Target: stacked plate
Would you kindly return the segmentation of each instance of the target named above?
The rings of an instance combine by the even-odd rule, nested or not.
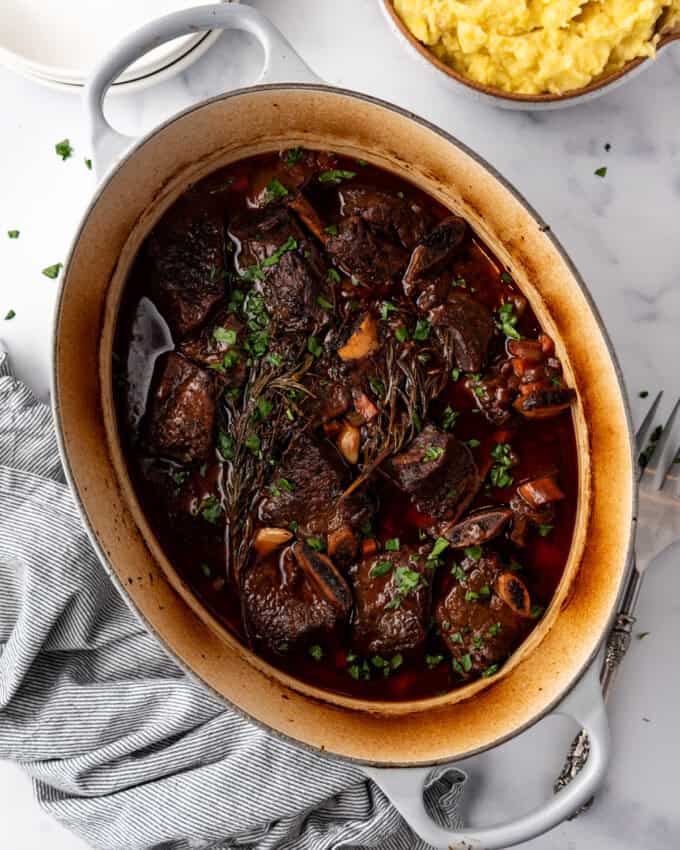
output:
[[[11,70],[42,84],[77,93],[84,84],[90,72],[112,46],[120,42],[122,37],[146,23],[163,15],[191,6],[207,4],[216,0],[67,0],[0,0],[0,63]],[[158,82],[182,70],[204,53],[221,34],[214,31],[185,36],[159,46],[134,63],[113,86],[112,90],[127,91]],[[222,0],[222,2],[239,2],[239,0]]]

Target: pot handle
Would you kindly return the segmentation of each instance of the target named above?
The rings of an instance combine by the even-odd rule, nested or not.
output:
[[[97,178],[106,171],[136,139],[116,131],[104,116],[103,101],[110,86],[128,66],[155,47],[176,37],[204,30],[240,30],[252,34],[260,43],[264,52],[264,64],[260,76],[253,84],[284,82],[299,82],[316,83],[321,82],[268,18],[253,8],[229,3],[195,7],[162,17],[145,25],[127,36],[111,51],[89,78],[84,90],[84,101]]]
[[[439,826],[430,818],[423,801],[423,790],[432,767],[393,769],[364,768],[365,772],[384,792],[417,836],[434,847],[455,850],[499,850],[527,841],[551,829],[573,814],[576,810],[590,799],[604,778],[609,758],[609,730],[598,672],[598,665],[591,665],[590,669],[566,699],[555,709],[555,713],[572,717],[586,730],[590,745],[587,762],[581,772],[564,788],[543,805],[514,820],[485,829],[465,828],[461,831],[450,831]]]

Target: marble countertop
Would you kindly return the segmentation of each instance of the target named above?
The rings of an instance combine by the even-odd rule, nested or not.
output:
[[[425,67],[405,53],[387,27],[374,0],[256,0],[252,4],[269,14],[313,69],[331,83],[373,94],[415,111],[448,130],[488,160],[526,196],[552,226],[590,287],[616,347],[638,422],[646,406],[638,392],[666,388],[665,414],[679,388],[680,316],[680,45],[667,49],[650,69],[623,87],[590,104],[550,113],[502,112],[457,96],[438,86]],[[80,103],[76,96],[46,89],[0,68],[3,150],[0,166],[0,339],[10,351],[17,373],[43,397],[48,397],[51,321],[57,283],[41,275],[41,269],[62,260],[95,181],[83,162],[89,151]],[[680,810],[677,799],[680,740],[677,729],[680,687],[677,665],[680,613],[680,552],[677,547],[655,562],[644,586],[636,632],[650,632],[644,640],[634,640],[609,708],[615,753],[606,782],[590,812],[525,846],[534,850],[632,850],[680,846]],[[540,802],[560,768],[566,745],[575,730],[564,721],[552,717],[509,744],[480,758],[472,770],[483,778],[476,803],[476,823],[495,821]],[[109,113],[120,130],[136,134],[195,101],[254,78],[262,56],[249,37],[237,34],[223,37],[216,47],[180,76],[141,92],[110,98]],[[44,815],[32,801],[30,784],[14,765],[0,764],[0,808],[5,846],[14,850],[76,850],[84,845]],[[55,155],[54,144],[67,136],[74,146],[75,156],[64,163]],[[21,230],[19,240],[7,239],[6,230]],[[608,168],[604,180],[593,173],[601,165]],[[10,322],[1,319],[11,309],[17,314]]]

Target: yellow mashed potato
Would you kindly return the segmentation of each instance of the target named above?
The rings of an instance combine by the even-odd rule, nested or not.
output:
[[[393,0],[395,9],[413,35],[456,71],[476,82],[510,92],[528,94],[561,93],[584,86],[600,75],[615,71],[635,57],[653,57],[659,37],[655,30],[662,14],[680,15],[680,0]]]

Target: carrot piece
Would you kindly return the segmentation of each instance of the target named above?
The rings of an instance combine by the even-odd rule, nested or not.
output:
[[[543,353],[547,356],[553,356],[555,349],[554,343],[552,339],[549,335],[543,333],[539,335],[538,340],[540,342]]]
[[[362,555],[367,556],[374,555],[378,550],[378,545],[375,539],[369,538],[371,539],[364,539],[361,547],[362,551]]]
[[[558,486],[553,478],[548,476],[542,478],[534,479],[521,484],[518,488],[519,495],[529,504],[536,509],[548,503],[564,499],[565,495]]]
[[[368,312],[362,319],[360,324],[347,341],[345,345],[338,349],[338,355],[344,361],[353,361],[362,359],[369,356],[377,351],[379,347],[378,330],[378,326],[375,318]]]

